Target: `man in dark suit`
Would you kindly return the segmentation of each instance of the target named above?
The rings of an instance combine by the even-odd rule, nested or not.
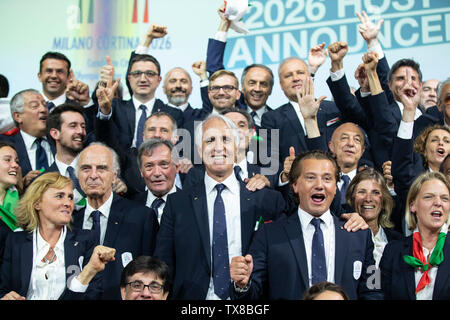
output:
[[[142,136],[144,124],[147,117],[152,114],[158,112],[165,112],[171,115],[177,122],[177,126],[181,127],[183,123],[183,115],[180,110],[167,106],[160,100],[155,97],[155,92],[161,81],[159,62],[151,55],[141,54],[143,55],[134,55],[130,62],[130,66],[127,78],[132,89],[132,99],[126,101],[122,100],[114,99],[108,103],[101,103],[99,94],[103,94],[97,90],[97,95],[99,107],[99,112],[96,118],[96,128],[100,125],[99,122],[106,121],[112,121],[115,133],[114,138],[126,149],[133,147],[138,148],[142,142]],[[111,79],[115,75],[111,74]],[[111,68],[111,65],[105,67]]]
[[[289,102],[273,111],[265,113],[262,118],[262,128],[267,130],[267,153],[271,158],[272,161],[278,161],[280,165],[289,155],[289,148],[294,147],[296,153],[300,153],[309,150],[307,143],[306,123],[301,111],[302,106],[310,101],[304,99],[298,100],[297,91],[300,90],[310,75],[306,63],[298,58],[292,57],[286,59],[280,63],[279,69],[280,83],[282,89]],[[316,114],[318,128],[322,137],[328,142],[334,130],[342,121],[342,117],[334,102],[323,100],[326,97],[322,97],[317,100],[321,103]],[[278,128],[278,139],[275,133]],[[310,87],[313,93],[314,91],[313,87]],[[314,94],[310,99],[314,99]]]
[[[230,280],[228,267],[231,257],[247,252],[254,231],[264,221],[273,220],[280,215],[284,207],[282,196],[277,192],[266,188],[252,193],[236,177],[233,173],[234,160],[239,138],[235,125],[228,119],[220,115],[211,115],[197,128],[196,143],[205,164],[206,170],[203,181],[193,187],[169,195],[162,218],[155,251],[155,256],[167,263],[173,284],[173,288],[169,298],[178,299],[227,299]]]
[[[24,178],[24,187],[28,186],[34,178],[40,174],[42,169],[46,171],[53,162],[56,151],[54,145],[48,142],[46,136],[46,120],[48,116],[48,111],[43,96],[36,90],[32,89],[28,89],[18,92],[11,100],[10,106],[12,118],[20,131],[15,135],[2,137],[6,140],[14,144],[16,150],[19,158],[19,164],[22,170],[22,175]]]
[[[96,234],[96,238],[100,244],[116,249],[116,259],[108,264],[102,273],[103,289],[102,299],[121,299],[120,290],[120,279],[123,268],[136,257],[143,255],[153,255],[155,240],[158,225],[155,217],[148,208],[114,194],[112,190],[112,183],[119,169],[118,159],[113,150],[103,145],[95,143],[84,149],[81,153],[78,160],[78,177],[81,186],[87,197],[87,203],[85,208],[74,212],[73,217],[73,224],[75,228],[90,229]]]
[[[336,184],[339,178],[339,168],[333,157],[322,151],[311,151],[298,156],[293,163],[289,178],[298,207],[286,218],[264,225],[256,234],[250,249],[250,254],[233,258],[229,268],[233,282],[230,286],[231,297],[235,299],[259,299],[264,296],[270,299],[284,299],[299,300],[310,286],[318,282],[327,281],[339,284],[351,299],[383,299],[380,290],[371,289],[368,268],[374,266],[373,247],[370,230],[361,230],[354,232],[348,232],[343,227],[343,223],[330,214],[330,205],[336,193]],[[284,272],[279,272],[281,267]]]
[[[138,194],[132,199],[152,209],[159,222],[169,194],[179,191],[175,184],[175,179],[177,172],[177,166],[175,162],[172,158],[173,145],[170,141],[157,138],[152,138],[143,142],[138,151],[137,160],[140,173],[146,185],[148,190]]]

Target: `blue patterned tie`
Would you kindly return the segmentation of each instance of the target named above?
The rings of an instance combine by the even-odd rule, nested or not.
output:
[[[40,169],[44,168],[45,170],[48,169],[48,161],[47,156],[45,150],[42,146],[41,143],[42,143],[42,139],[41,138],[37,138],[35,141],[36,147],[36,163],[35,161],[36,166],[36,170],[40,170]]]
[[[81,187],[79,183],[79,181],[75,174],[74,169],[73,167],[69,166],[68,165],[67,169],[69,176],[73,183],[74,189],[76,189],[84,199],[85,195],[86,196]]]
[[[320,227],[321,219],[313,218],[310,223],[315,227],[315,230],[312,241],[311,267],[312,273],[312,285],[319,282],[327,280],[327,269],[326,264],[324,244],[324,240],[322,231]]]
[[[93,221],[92,229],[91,229],[95,234],[95,238],[97,239],[97,243],[100,244],[100,237],[101,233],[100,224],[100,211],[96,210],[95,210],[90,215]]]
[[[137,130],[136,146],[137,150],[139,148],[143,141],[143,137],[145,122],[147,118],[146,107],[145,105],[140,105],[140,107],[139,107],[142,111],[140,118],[139,118]]]
[[[236,177],[238,181],[243,182],[241,175],[241,172],[242,170],[239,165],[236,165],[234,168],[234,172]]]
[[[158,219],[158,209],[164,202],[164,200],[160,198],[157,198],[152,202],[151,207],[152,208],[157,219]]]
[[[346,203],[345,199],[346,191],[350,181],[350,177],[347,175],[342,175],[341,178],[343,180],[343,184],[340,190],[341,194],[341,205],[344,205]]]
[[[216,184],[217,194],[214,204],[213,223],[213,233],[212,250],[213,268],[212,272],[213,276],[214,289],[214,293],[223,300],[227,299],[229,295],[230,276],[227,233],[225,211],[224,203],[221,194],[225,187],[223,184]]]
[[[53,102],[49,101],[47,101],[46,104],[48,111],[48,112],[52,112],[51,111],[55,106],[55,104]]]

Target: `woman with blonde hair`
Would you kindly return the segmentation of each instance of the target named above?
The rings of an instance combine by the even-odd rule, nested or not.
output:
[[[98,276],[89,287],[91,281],[98,272],[104,269],[106,263],[114,258],[115,250],[110,248],[99,246],[95,247],[96,242],[89,230],[71,230],[69,225],[74,207],[72,181],[56,172],[42,174],[32,182],[19,202],[15,212],[17,220],[17,224],[24,231],[11,233],[6,240],[4,258],[1,270],[0,298],[7,300],[22,300],[29,299],[36,300],[79,299],[85,291],[87,297],[95,298],[98,294]]]
[[[377,268],[385,246],[389,241],[401,239],[402,235],[393,229],[393,224],[390,219],[390,216],[394,205],[394,201],[386,185],[384,178],[379,172],[372,168],[365,168],[354,177],[348,187],[346,193],[346,203],[352,207],[354,211],[358,212],[369,226],[372,233],[372,239],[374,243],[374,257]]]
[[[424,172],[413,183],[408,194],[406,210],[406,219],[409,229],[414,233],[402,240],[392,241],[386,245],[380,264],[381,276],[381,287],[387,300],[450,300],[450,244],[447,238],[448,228],[447,224],[450,208],[450,184],[440,172]]]

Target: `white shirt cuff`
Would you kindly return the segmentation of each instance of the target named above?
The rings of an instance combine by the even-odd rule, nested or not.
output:
[[[398,131],[397,136],[398,137],[402,139],[410,139],[414,136],[413,135],[414,122],[405,122],[402,120],[401,120]]]
[[[68,286],[67,284],[68,289],[72,291],[73,292],[82,293],[86,292],[87,289],[89,285],[84,285],[79,281],[77,277],[73,277],[69,282],[68,280]]]
[[[108,115],[103,114],[100,110],[99,108],[97,115],[97,118],[101,120],[109,120],[111,118],[112,114],[112,108],[111,111]]]
[[[278,186],[281,187],[286,185],[290,182],[289,181],[283,182],[282,183],[281,176],[283,172],[281,172],[279,176],[278,182]]]
[[[223,31],[217,31],[214,38],[215,40],[223,42],[226,42],[227,38],[227,32]]]
[[[332,82],[337,81],[343,78],[345,74],[344,69],[340,69],[340,70],[335,71],[337,72],[331,72],[330,70],[330,75]]]
[[[203,80],[201,80],[200,83],[200,87],[207,87],[209,84],[209,80],[207,79]]]
[[[135,53],[138,54],[149,54],[150,49],[148,48],[150,47],[147,47],[140,45],[136,48]]]
[[[372,41],[369,45],[368,43],[368,51],[375,52],[377,53],[378,57],[378,59],[382,59],[384,57],[384,53],[379,42],[377,41],[376,40],[374,44]]]

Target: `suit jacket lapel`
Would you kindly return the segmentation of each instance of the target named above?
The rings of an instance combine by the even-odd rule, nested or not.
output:
[[[240,213],[241,221],[241,236],[242,254],[245,255],[248,251],[254,230],[254,227],[258,217],[255,217],[255,213],[253,202],[254,204],[254,194],[246,188],[244,183],[240,182],[240,207],[241,215]]]
[[[343,268],[345,264],[345,260],[347,256],[347,252],[349,245],[348,243],[349,239],[345,234],[345,233],[349,232],[342,228],[343,223],[339,219],[333,216],[334,223],[335,227],[335,283],[341,283],[342,273],[343,275]]]
[[[15,147],[17,151],[17,154],[21,155],[26,155],[26,157],[21,157],[20,160],[21,165],[23,174],[28,172],[32,170],[31,162],[30,162],[27,150],[22,136],[20,132],[15,136]]]
[[[440,293],[444,290],[448,290],[449,280],[449,274],[448,270],[450,270],[450,241],[447,235],[445,242],[443,250],[444,259],[442,263],[439,265],[435,282],[433,293],[433,300],[439,299]]]
[[[26,295],[30,282],[33,264],[33,233],[26,234],[26,238],[25,242],[21,245],[21,264],[22,264],[21,268],[24,268],[21,273],[21,286],[24,290],[24,294]]]
[[[191,199],[194,210],[194,214],[196,222],[197,222],[202,244],[203,249],[208,266],[209,270],[211,270],[211,255],[210,236],[207,204],[206,191],[205,186],[202,184],[197,187],[193,188],[191,195]]]
[[[116,194],[114,194],[112,203],[108,219],[106,232],[103,245],[104,244],[105,246],[114,247],[115,239],[117,238],[123,218],[126,211],[130,209],[122,207],[122,203]]]
[[[299,218],[297,213],[295,210],[289,217],[285,226],[284,225],[291,246],[296,260],[299,273],[303,282],[303,286],[307,288],[309,287],[307,259],[303,236]]]
[[[399,279],[399,281],[404,281],[405,283],[409,297],[410,300],[416,300],[415,289],[415,274],[414,276],[415,269],[407,264],[402,260],[401,266],[402,270],[401,274],[403,279]],[[408,255],[412,256],[413,254],[412,246],[413,242],[413,237],[411,236],[404,241],[404,245],[403,250],[401,254],[401,256]]]
[[[298,117],[293,105],[289,102],[289,107],[284,110],[285,114],[286,119],[287,118],[288,122],[292,127],[298,138],[299,143],[301,146],[302,150],[307,150],[307,147],[305,141],[305,133]]]
[[[67,268],[69,268],[69,266],[79,266],[79,264],[78,257],[79,259],[78,250],[78,242],[75,241],[74,237],[74,233],[69,230],[67,230],[66,237],[64,243],[65,266],[67,271],[66,273],[66,277],[67,277],[71,275],[71,270]],[[87,258],[89,257],[85,257],[83,258]]]
[[[247,166],[248,176],[250,178],[256,174],[260,174],[261,170],[259,166],[251,163],[247,162]]]
[[[136,112],[135,107],[133,101],[133,99],[129,99],[131,100],[128,100],[125,106],[125,109],[127,118],[128,128],[129,133],[133,140],[134,135],[134,131],[136,123]],[[120,104],[119,107],[121,107]]]

